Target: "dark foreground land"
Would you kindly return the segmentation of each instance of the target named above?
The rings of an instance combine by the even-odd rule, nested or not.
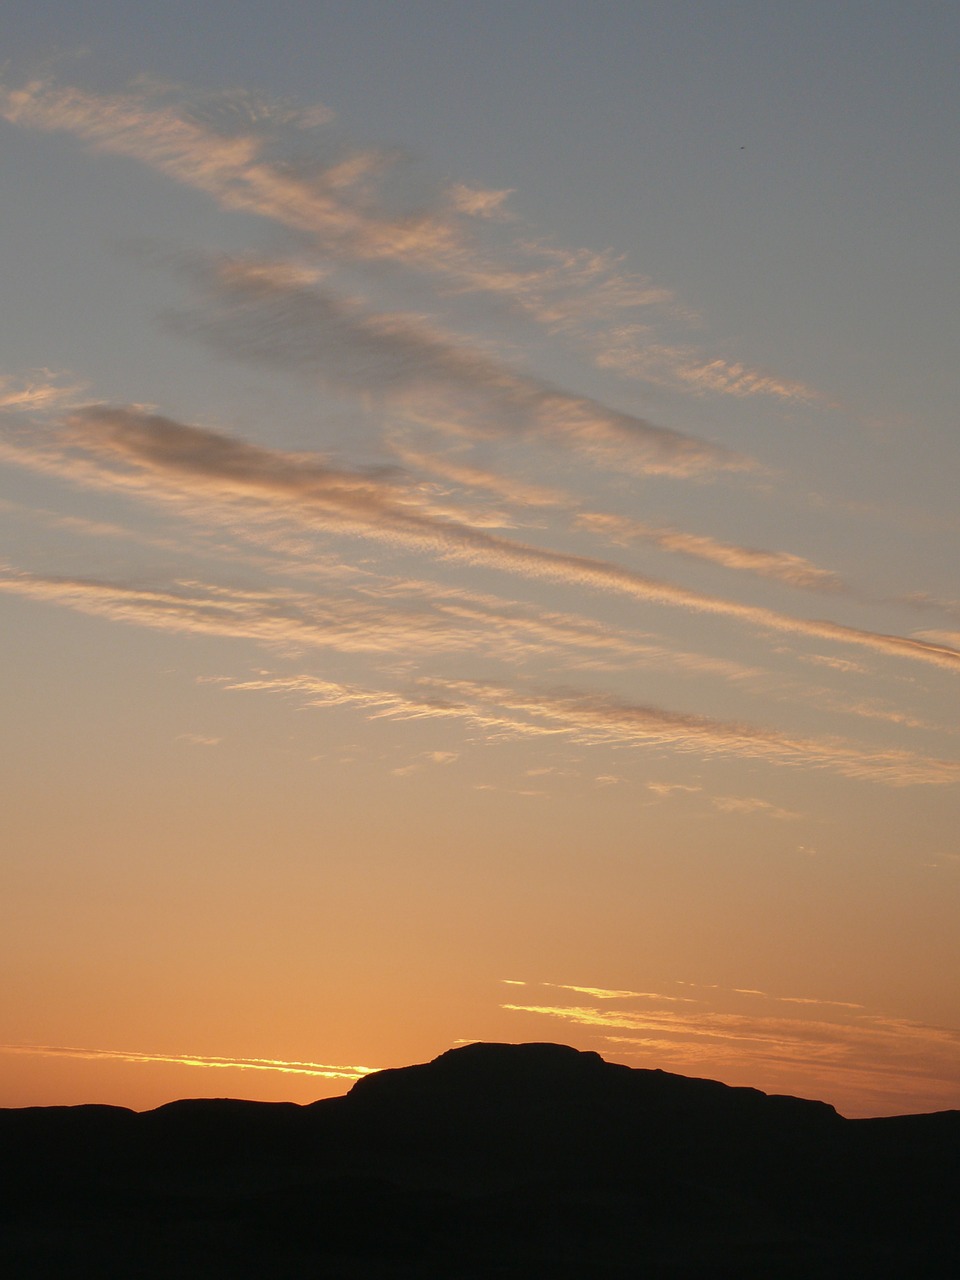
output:
[[[304,1106],[223,1100],[179,1101],[144,1114],[103,1106],[0,1110],[0,1270],[10,1277],[183,1278],[245,1277],[371,1280],[403,1278],[729,1277],[733,1279],[960,1277],[960,1113],[849,1121],[824,1104],[605,1063],[599,1056],[560,1046],[475,1044],[448,1052],[429,1064],[380,1073],[360,1080],[347,1096]]]

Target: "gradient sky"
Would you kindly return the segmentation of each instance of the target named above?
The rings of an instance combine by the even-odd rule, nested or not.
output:
[[[957,311],[960,204],[956,142],[959,12],[952,3],[656,3],[223,0],[149,5],[35,2],[5,20],[0,97],[0,483],[4,824],[0,912],[0,1106],[107,1101],[144,1108],[184,1095],[306,1100],[343,1092],[362,1070],[421,1061],[468,1040],[561,1040],[617,1061],[826,1099],[851,1116],[960,1107],[960,822]]]

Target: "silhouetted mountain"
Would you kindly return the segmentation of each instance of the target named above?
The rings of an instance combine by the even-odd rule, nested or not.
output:
[[[679,1277],[954,1277],[960,1274],[960,1112],[850,1122],[825,1104],[607,1063],[597,1055],[557,1045],[473,1044],[445,1053],[431,1063],[365,1076],[346,1096],[304,1106],[220,1100],[180,1101],[143,1114],[104,1106],[0,1110],[0,1161],[4,1182],[0,1223],[0,1263],[8,1275],[28,1277],[302,1277]]]

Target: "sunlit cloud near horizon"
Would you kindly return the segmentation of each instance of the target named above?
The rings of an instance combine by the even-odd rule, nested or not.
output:
[[[163,1054],[140,1051],[41,1045],[0,1045],[0,1053],[16,1054],[43,1057],[70,1057],[96,1061],[107,1060],[128,1063],[158,1063],[200,1068],[245,1071],[266,1071],[343,1081],[353,1081],[376,1070],[370,1067],[336,1066],[325,1064],[237,1058],[220,1058],[186,1054]]]
[[[743,1060],[762,1064],[769,1080],[793,1081],[798,1071],[806,1081],[805,1097],[828,1095],[841,1112],[853,1117],[893,1110],[902,1094],[904,1072],[912,1074],[912,1088],[928,1110],[949,1108],[954,1097],[956,1055],[960,1042],[958,1031],[891,1017],[853,1002],[768,994],[760,990],[709,988],[681,984],[679,989],[696,995],[604,990],[553,983],[510,982],[534,999],[546,987],[565,993],[563,1003],[539,1004],[504,1002],[503,1009],[559,1026],[587,1029],[600,1053],[633,1066],[714,1075],[745,1085]]]
[[[328,87],[264,58],[263,74],[123,65],[107,49],[44,61],[14,55],[0,72],[7,224],[0,228],[8,336],[0,366],[0,609],[4,615],[5,767],[11,788],[2,949],[12,997],[0,1031],[0,1106],[82,1101],[111,1087],[126,1106],[160,1103],[184,1068],[241,1070],[247,1095],[300,1100],[341,1092],[373,1062],[386,1067],[432,1058],[455,1042],[554,1038],[632,1064],[819,1097],[859,1115],[960,1107],[957,375],[941,281],[956,249],[935,84],[896,100],[926,127],[901,183],[922,190],[909,216],[880,142],[884,58],[930,59],[934,32],[891,25],[862,81],[812,89],[828,60],[812,17],[766,17],[746,45],[717,29],[708,81],[730,117],[689,133],[688,109],[703,106],[685,37],[687,6],[659,11],[641,55],[650,85],[570,7],[569,56],[585,78],[556,100],[527,15],[503,13],[528,77],[510,88],[518,136],[496,128],[492,81],[473,108],[447,83],[419,92],[395,68],[385,73],[380,138],[363,136],[377,117],[371,80],[349,83],[330,60]],[[589,83],[633,121],[566,114]],[[808,133],[763,117],[775,83]],[[332,50],[361,36],[359,17],[331,19]],[[639,37],[650,15],[611,13],[611,30]],[[674,62],[677,90],[648,62],[660,40]],[[426,35],[440,69],[468,55]],[[386,50],[405,26],[398,14],[368,47]],[[195,1054],[68,1046],[195,1046]],[[836,41],[856,44],[857,20],[835,19]],[[292,40],[300,18],[281,2],[277,25]],[[523,112],[543,115],[541,156]],[[489,75],[501,54],[477,47]]]

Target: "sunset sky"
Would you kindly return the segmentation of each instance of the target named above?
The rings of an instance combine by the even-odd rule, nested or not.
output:
[[[362,1071],[422,1061],[466,1040],[559,1040],[624,1063],[825,1099],[849,1116],[960,1108],[960,656],[958,354],[960,11],[953,3],[429,0],[164,0],[151,6],[33,0],[5,18],[0,90],[0,613],[4,832],[0,885],[0,1106],[106,1101],[145,1109],[184,1095],[308,1100],[345,1091]]]

